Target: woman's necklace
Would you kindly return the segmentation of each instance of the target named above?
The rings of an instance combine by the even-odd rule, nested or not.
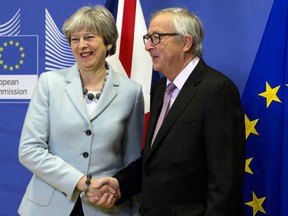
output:
[[[110,70],[106,70],[106,74],[104,79],[102,87],[100,91],[101,92],[98,92],[94,94],[92,92],[88,92],[88,89],[83,86],[82,89],[83,89],[83,93],[84,97],[85,97],[89,100],[91,101],[96,100],[98,101],[101,95],[106,82],[109,71]]]

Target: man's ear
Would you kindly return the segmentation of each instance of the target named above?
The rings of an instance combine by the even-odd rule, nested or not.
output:
[[[183,46],[184,51],[189,51],[191,48],[193,44],[193,39],[192,35],[188,35],[184,37],[184,48]]]

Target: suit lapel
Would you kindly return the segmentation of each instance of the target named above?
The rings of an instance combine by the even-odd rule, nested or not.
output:
[[[201,58],[199,62],[193,71],[186,81],[178,95],[162,124],[155,139],[152,147],[150,151],[149,150],[154,130],[162,105],[159,101],[163,101],[164,93],[165,89],[166,79],[163,79],[159,85],[160,85],[156,92],[154,104],[156,100],[157,105],[155,105],[155,108],[150,112],[154,111],[155,113],[151,113],[148,127],[147,132],[147,137],[146,141],[145,150],[147,152],[149,151],[148,155],[151,155],[158,145],[165,144],[161,142],[168,132],[171,127],[173,126],[177,119],[189,104],[193,98],[197,91],[196,87],[201,81],[205,72],[202,68],[206,66],[204,62]],[[158,91],[162,91],[158,95]],[[164,82],[164,87],[162,86]]]
[[[109,72],[106,83],[100,98],[96,106],[95,110],[92,114],[90,118],[89,118],[85,104],[83,98],[83,89],[78,87],[82,85],[78,68],[76,62],[69,70],[65,78],[67,85],[65,89],[67,96],[69,97],[76,108],[86,121],[89,122],[96,118],[111,102],[117,95],[118,94],[119,80],[115,73],[111,70]]]
[[[115,73],[111,70],[110,70],[104,87],[103,91],[94,111],[91,116],[91,121],[93,120],[111,103],[117,95],[118,93],[118,89],[120,85],[119,79],[118,78]]]
[[[158,118],[159,115],[161,111],[163,102],[164,94],[166,87],[166,78],[162,78],[157,84],[154,90],[154,87],[152,88],[150,114],[149,118],[149,122],[146,133],[145,143],[144,150],[145,150],[149,151],[153,135],[154,131]]]
[[[81,87],[82,85],[79,72],[78,69],[76,62],[69,70],[65,78],[67,85],[65,89],[67,95],[71,100],[74,105],[79,112],[87,122],[90,122],[85,105],[83,101],[83,91]]]

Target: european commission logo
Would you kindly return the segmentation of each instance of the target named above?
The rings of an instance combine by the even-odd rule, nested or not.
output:
[[[53,18],[50,14],[48,10],[49,9],[45,9],[45,70],[49,71],[52,70],[56,70],[69,67],[73,65],[75,62],[75,60],[71,50],[71,48],[67,41],[65,37],[59,30]]]
[[[15,74],[23,75],[27,74],[32,75],[32,74],[37,75],[37,45],[38,41],[37,36],[0,36],[0,75],[17,75]]]
[[[11,20],[3,24],[0,24],[0,102],[21,102],[21,100],[29,100],[31,97],[38,78],[38,35],[19,35],[20,31],[20,10],[18,10]]]

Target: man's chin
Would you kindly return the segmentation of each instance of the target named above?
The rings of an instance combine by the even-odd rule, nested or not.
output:
[[[161,69],[158,64],[157,65],[154,61],[153,63],[153,69],[156,71],[161,71]]]

